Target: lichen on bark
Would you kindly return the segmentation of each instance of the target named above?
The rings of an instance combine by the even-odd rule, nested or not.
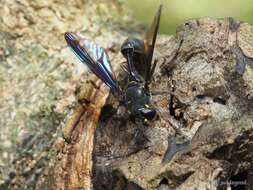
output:
[[[125,29],[127,25],[137,25],[131,21],[127,10],[120,2],[114,1],[70,1],[66,2],[60,1],[15,1],[10,1],[2,1],[0,7],[0,15],[1,19],[0,28],[0,60],[1,64],[0,69],[0,82],[1,94],[0,99],[1,103],[0,136],[1,143],[0,148],[0,189],[44,189],[48,184],[50,187],[51,181],[45,179],[49,174],[52,167],[57,160],[57,146],[61,146],[61,143],[57,144],[57,139],[62,136],[62,127],[78,103],[78,99],[75,94],[76,89],[85,84],[86,79],[85,70],[81,65],[74,57],[67,47],[63,36],[66,31],[84,32],[86,37],[96,41],[106,48],[115,51],[119,45],[118,40],[122,38],[127,33]],[[134,27],[133,33],[139,29]]]

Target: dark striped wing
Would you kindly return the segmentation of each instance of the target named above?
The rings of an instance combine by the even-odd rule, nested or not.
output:
[[[145,59],[146,69],[147,67],[146,74],[146,82],[148,82],[150,81],[154,71],[155,67],[155,65],[152,66],[152,61],[155,44],[158,31],[159,27],[161,13],[162,9],[162,5],[160,5],[158,10],[155,16],[151,26],[147,32],[144,39],[144,43]]]
[[[66,34],[65,32],[65,37],[66,41],[69,46],[81,61],[99,78],[111,89],[113,93],[120,93],[120,88],[116,80],[107,54],[105,50],[96,44],[86,39],[72,33],[68,32]]]

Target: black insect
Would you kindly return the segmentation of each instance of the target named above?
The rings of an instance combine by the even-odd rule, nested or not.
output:
[[[156,65],[156,61],[152,62],[153,55],[159,24],[162,6],[160,6],[156,14],[152,24],[145,37],[144,40],[133,38],[129,38],[121,45],[121,51],[127,62],[126,68],[128,75],[128,82],[125,89],[121,89],[114,75],[108,56],[103,48],[99,47],[98,45],[70,32],[65,33],[65,38],[68,44],[81,61],[88,66],[88,68],[110,88],[112,92],[127,108],[131,119],[134,123],[148,125],[150,120],[152,120],[156,115],[156,109],[150,105],[150,99],[149,84],[152,78]]]

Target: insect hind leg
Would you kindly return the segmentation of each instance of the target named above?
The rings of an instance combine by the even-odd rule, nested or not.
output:
[[[141,126],[137,126],[134,131],[132,143],[130,144],[133,148],[137,149],[141,149],[140,150],[144,148],[146,143],[150,142],[149,138],[147,137],[145,133],[147,128],[146,126],[142,125]]]

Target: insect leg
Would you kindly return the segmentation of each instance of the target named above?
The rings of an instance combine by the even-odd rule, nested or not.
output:
[[[128,69],[126,65],[124,64],[125,65],[121,65],[122,71],[123,69],[126,73],[130,74]]]
[[[150,142],[150,141],[146,135],[145,136],[145,132],[147,128],[147,127],[143,125],[138,125],[134,132],[134,135],[133,140],[131,144],[131,145],[137,148],[137,149],[141,148],[142,149],[144,145],[148,142]]]
[[[168,139],[168,148],[165,154],[164,155],[162,162],[164,164],[168,163],[173,157],[176,153],[186,150],[190,148],[190,140],[182,138],[180,140],[178,137],[174,136],[169,136]]]

